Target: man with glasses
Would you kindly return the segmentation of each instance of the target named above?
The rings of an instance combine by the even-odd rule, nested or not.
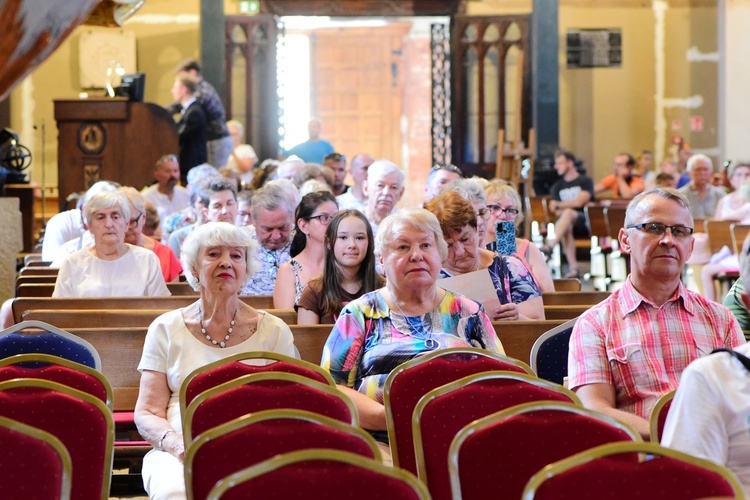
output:
[[[154,176],[156,183],[143,189],[141,193],[145,200],[151,203],[156,209],[159,215],[161,226],[168,216],[172,214],[180,211],[190,206],[190,195],[187,189],[178,185],[180,178],[180,172],[178,160],[175,155],[165,155],[156,162],[154,169]]]
[[[337,200],[340,210],[351,209],[355,209],[364,213],[368,199],[363,190],[363,185],[367,178],[368,169],[375,160],[370,154],[357,154],[351,161],[349,167],[349,172],[353,180],[353,185],[344,193],[337,196]]]
[[[271,182],[256,192],[252,199],[252,216],[254,223],[254,230],[253,235],[259,244],[258,250],[255,257],[259,267],[240,294],[246,295],[272,295],[279,267],[290,260],[291,233],[294,226],[294,211],[297,205],[281,184]]]
[[[429,201],[440,193],[441,190],[448,184],[459,179],[463,178],[463,172],[457,167],[448,163],[448,165],[439,165],[433,166],[429,173],[426,185],[424,189],[425,195],[425,202]]]
[[[677,387],[681,373],[691,361],[721,347],[735,347],[745,342],[737,321],[727,308],[686,289],[680,280],[682,270],[693,249],[693,219],[685,196],[670,188],[658,188],[638,195],[629,204],[626,212],[625,227],[620,230],[618,239],[622,250],[630,255],[631,272],[625,284],[604,301],[585,312],[576,323],[570,339],[568,366],[568,386],[575,391],[585,406],[612,416],[631,425],[645,438],[649,436],[649,417],[658,398]]]

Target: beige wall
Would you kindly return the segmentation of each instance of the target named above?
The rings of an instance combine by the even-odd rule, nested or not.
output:
[[[78,28],[51,57],[47,60],[11,94],[11,127],[18,132],[22,143],[31,149],[34,156],[31,179],[38,184],[42,185],[42,143],[41,124],[46,126],[45,164],[45,186],[50,187],[50,193],[56,194],[57,178],[57,127],[54,119],[53,100],[76,98],[81,91],[78,74],[78,41],[82,32],[91,28],[84,26]],[[135,16],[126,22],[124,29],[136,33],[137,70],[146,73],[145,100],[164,105],[171,101],[170,93],[176,65],[186,57],[199,57],[199,0],[148,0]]]

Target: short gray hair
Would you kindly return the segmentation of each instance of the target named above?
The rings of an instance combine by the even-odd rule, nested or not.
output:
[[[208,209],[210,202],[210,198],[211,194],[227,191],[231,191],[235,200],[237,199],[237,190],[236,183],[224,177],[217,178],[213,178],[200,185],[199,189],[202,205]]]
[[[624,224],[626,228],[636,223],[635,219],[640,205],[647,197],[658,197],[669,200],[675,201],[689,212],[692,220],[692,215],[687,197],[675,189],[664,187],[658,187],[643,192],[633,198],[629,203],[626,210],[625,220]]]
[[[186,177],[188,185],[196,184],[203,180],[212,176],[221,176],[218,170],[209,164],[205,163],[204,164],[198,165],[194,167],[189,170]]]
[[[388,160],[380,159],[374,162],[368,167],[367,174],[367,179],[368,185],[388,175],[395,174],[399,177],[399,184],[403,185],[404,179],[404,172],[394,163]]]
[[[92,217],[97,211],[105,209],[115,208],[119,209],[126,223],[130,221],[130,203],[125,193],[118,191],[104,191],[95,195],[88,200],[85,206],[85,220],[88,225]]]
[[[252,214],[254,220],[257,220],[261,210],[265,210],[272,211],[280,209],[284,209],[289,215],[290,219],[294,219],[294,211],[297,205],[292,198],[286,187],[287,184],[296,189],[288,180],[278,180],[267,183],[264,187],[257,191],[253,198]]]
[[[387,216],[380,224],[375,239],[375,253],[381,255],[385,255],[385,249],[393,242],[402,226],[407,226],[415,230],[433,234],[435,238],[436,243],[441,262],[447,258],[448,250],[439,221],[435,215],[431,212],[422,208],[412,208],[399,210]]]
[[[466,179],[462,178],[453,181],[446,185],[442,190],[451,190],[456,192],[471,203],[486,203],[486,198],[484,190],[480,183],[473,179]]]
[[[706,161],[709,165],[712,171],[714,170],[713,162],[710,157],[704,154],[699,153],[693,155],[687,160],[686,167],[686,172],[690,172],[694,164],[699,161],[702,160]]]
[[[197,265],[201,249],[216,246],[241,247],[246,248],[246,280],[242,287],[251,279],[259,267],[255,257],[257,250],[257,244],[246,228],[241,228],[226,222],[210,222],[199,226],[183,241],[180,258],[184,273],[190,286],[196,291],[200,291],[200,284],[197,274],[194,269]]]
[[[146,213],[146,201],[143,197],[139,191],[132,187],[126,186],[118,188],[118,190],[126,195],[130,203],[139,213],[144,214]]]
[[[85,210],[85,206],[92,197],[102,192],[113,191],[117,190],[119,184],[108,181],[97,181],[88,189],[80,199],[78,204],[78,208]]]

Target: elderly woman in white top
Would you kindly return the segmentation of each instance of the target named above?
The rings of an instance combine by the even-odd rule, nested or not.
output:
[[[94,245],[77,251],[69,255],[63,260],[56,282],[53,297],[99,297],[122,296],[166,296],[170,295],[161,272],[159,261],[154,253],[144,248],[125,243],[125,236],[130,223],[130,204],[126,195],[121,191],[100,193],[91,198],[85,208],[85,217],[88,228],[94,238]]]
[[[246,230],[224,222],[210,222],[195,229],[182,246],[182,264],[189,283],[200,295],[199,299],[187,307],[166,313],[156,319],[148,329],[142,357],[138,369],[141,373],[140,389],[135,411],[135,422],[141,435],[155,447],[144,459],[142,472],[145,488],[151,498],[184,498],[186,494],[183,474],[184,446],[179,408],[179,391],[185,377],[197,368],[238,353],[253,351],[272,351],[291,356],[297,356],[290,329],[282,320],[263,311],[259,311],[240,301],[238,294],[255,270],[256,244]]]

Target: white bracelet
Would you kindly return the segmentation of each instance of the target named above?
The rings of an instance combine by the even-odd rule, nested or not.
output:
[[[159,451],[163,451],[163,442],[167,435],[171,433],[176,433],[178,432],[173,429],[168,429],[163,432],[157,443],[156,449]]]

